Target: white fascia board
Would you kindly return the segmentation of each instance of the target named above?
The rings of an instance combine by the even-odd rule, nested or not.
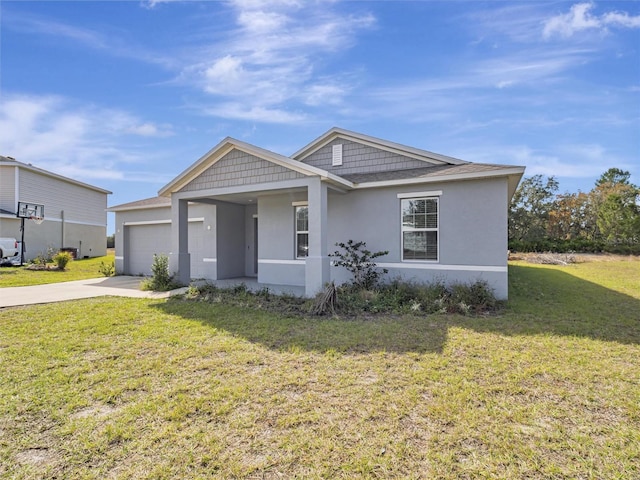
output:
[[[133,206],[121,208],[117,207],[110,207],[105,210],[108,212],[120,212],[140,210],[145,210],[161,208],[171,208],[171,203],[155,205],[149,205]]]
[[[424,161],[428,163],[440,165],[444,164],[455,165],[470,163],[470,162],[455,158],[404,145],[335,127],[323,135],[315,140],[292,155],[292,158],[301,161],[321,148],[325,146],[336,138],[340,138],[357,142],[369,146],[416,159]]]
[[[434,176],[430,177],[403,179],[379,181],[380,182],[365,182],[358,184],[354,184],[354,189],[377,188],[381,187],[410,185],[417,184],[446,182],[479,179],[485,178],[511,176],[512,175],[521,175],[524,171],[524,167],[513,167],[500,170],[481,172]]]

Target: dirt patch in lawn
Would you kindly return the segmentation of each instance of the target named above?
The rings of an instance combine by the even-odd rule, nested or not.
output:
[[[95,406],[91,406],[80,410],[71,415],[71,419],[94,418],[103,418],[115,413],[118,409],[114,407],[106,405],[97,405]]]
[[[28,465],[40,467],[47,467],[55,464],[60,460],[58,454],[47,448],[31,448],[17,453],[15,457],[16,462],[23,465]]]

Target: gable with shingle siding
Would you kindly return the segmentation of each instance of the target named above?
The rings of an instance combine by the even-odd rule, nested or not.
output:
[[[238,150],[232,150],[180,190],[183,191],[191,191],[236,186],[274,182],[301,178],[305,175]]]
[[[420,168],[430,166],[425,161],[419,160],[388,151],[341,138],[337,138],[304,159],[305,163],[337,175],[361,174]],[[342,144],[342,166],[332,166],[332,159],[333,145]]]

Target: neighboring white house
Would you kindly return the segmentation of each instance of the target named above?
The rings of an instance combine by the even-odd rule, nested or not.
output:
[[[106,255],[107,196],[109,191],[81,182],[20,162],[10,157],[0,156],[0,237],[14,237],[20,241],[21,235],[20,229],[21,219],[16,217],[18,202],[36,203],[44,205],[44,221],[39,225],[30,220],[25,220],[25,259],[31,259],[51,249],[69,248],[74,249],[79,258],[101,256]]]
[[[507,222],[509,202],[524,172],[524,167],[472,163],[334,127],[289,158],[229,137],[225,139],[159,191],[159,197],[108,208],[116,214],[116,270],[121,273],[148,275],[154,253],[169,254],[171,269],[184,284],[194,277],[212,280],[255,277],[259,283],[304,287],[307,297],[316,294],[328,280],[347,281],[345,270],[331,267],[329,255],[337,242],[366,241],[369,251],[389,250],[389,254],[378,259],[378,265],[389,270],[388,278],[400,277],[417,282],[487,280],[500,298],[507,298]]]

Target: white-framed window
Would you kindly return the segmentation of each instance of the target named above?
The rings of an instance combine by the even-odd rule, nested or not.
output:
[[[421,198],[401,198],[402,261],[438,261],[439,223],[439,197],[423,197]]]
[[[308,206],[304,205],[305,206],[295,206],[295,248],[296,258],[304,258],[308,256],[309,238]]]

